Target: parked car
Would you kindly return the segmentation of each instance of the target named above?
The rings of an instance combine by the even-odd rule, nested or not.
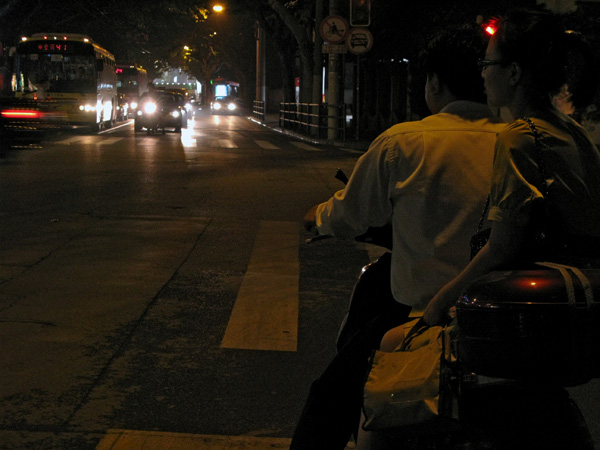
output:
[[[240,110],[240,105],[239,101],[236,97],[226,96],[216,97],[211,104],[211,114],[238,114]]]
[[[184,97],[178,94],[165,92],[163,93],[155,93],[142,97],[136,114],[134,127],[136,131],[140,131],[144,128],[150,132],[161,130],[164,134],[167,128],[172,128],[175,132],[180,133],[182,128],[187,128],[188,113],[185,106],[186,102]]]

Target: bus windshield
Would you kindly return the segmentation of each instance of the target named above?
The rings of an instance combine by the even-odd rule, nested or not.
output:
[[[94,55],[78,54],[27,53],[20,55],[20,74],[17,78],[22,86],[22,91],[36,91],[44,88],[47,92],[83,93],[95,93],[97,88],[96,77],[96,60]]]
[[[139,92],[140,87],[139,84],[139,76],[137,68],[117,68],[117,87],[119,92],[126,93],[133,93],[137,95]]]

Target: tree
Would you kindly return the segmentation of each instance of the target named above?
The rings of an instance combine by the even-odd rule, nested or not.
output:
[[[41,32],[57,32],[86,34],[115,54],[117,60],[140,63],[150,71],[160,70],[162,62],[167,60],[183,37],[179,30],[188,30],[201,22],[209,0],[160,0],[149,2],[145,0],[89,0],[82,2],[75,0],[66,1],[54,0],[11,0],[0,8],[0,39],[8,46],[15,44],[20,36]],[[48,24],[52,24],[52,29],[48,29]]]
[[[315,28],[314,19],[314,1],[301,1],[297,0],[284,4],[277,0],[267,0],[268,5],[276,12],[289,29],[296,40],[301,60],[301,83],[300,102],[310,102],[312,94],[312,80],[313,53],[312,32]]]
[[[315,5],[314,0],[230,0],[230,3],[240,6],[253,13],[256,20],[262,28],[269,32],[273,37],[273,43],[282,57],[282,61],[289,78],[290,69],[290,51],[297,51],[300,57],[301,73],[301,89],[300,98],[302,102],[309,102],[312,94],[312,76],[313,52],[312,33],[315,27],[314,12]],[[290,86],[294,86],[290,83],[285,91],[290,95]]]

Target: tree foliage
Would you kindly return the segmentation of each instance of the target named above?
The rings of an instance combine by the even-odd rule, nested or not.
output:
[[[161,62],[167,59],[184,38],[182,31],[192,29],[203,21],[207,12],[208,0],[157,0],[150,2],[143,0],[130,0],[126,2],[119,0],[87,0],[83,2],[75,0],[10,0],[0,11],[0,38],[6,46],[14,45],[21,36],[41,32],[78,33],[88,35],[112,52],[121,61],[142,63],[151,71],[155,68],[160,69]]]
[[[295,76],[301,76],[301,101],[309,101],[312,81],[314,44],[312,36],[320,31],[315,19],[315,0],[222,0],[227,12],[220,16],[210,12],[211,0],[85,0],[5,0],[0,7],[0,40],[7,46],[14,45],[20,36],[41,32],[66,32],[87,34],[116,55],[118,61],[141,63],[153,76],[171,67],[182,67],[201,80],[207,80],[217,72],[237,79],[248,91],[253,84],[255,72],[255,30],[257,25],[268,33],[270,45],[275,49],[283,78],[286,101],[292,99]],[[361,65],[374,67],[386,61],[406,59],[417,62],[420,50],[428,39],[438,30],[450,24],[474,21],[478,15],[485,17],[501,14],[512,6],[534,6],[536,0],[422,0],[415,2],[372,0],[372,20],[369,28],[374,37],[374,47],[361,58]],[[581,8],[570,17],[592,33],[597,33],[598,14],[581,15]],[[347,15],[348,0],[337,0],[341,15]],[[326,16],[330,5],[334,0],[323,0]],[[346,61],[352,61],[350,54]]]

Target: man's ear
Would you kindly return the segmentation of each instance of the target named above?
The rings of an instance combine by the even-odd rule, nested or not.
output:
[[[520,64],[516,62],[512,62],[509,66],[510,74],[510,79],[509,79],[512,86],[516,85],[517,84],[521,81],[522,81],[523,75],[523,70]]]
[[[436,94],[440,92],[441,86],[441,84],[438,75],[435,73],[430,73],[432,74],[428,75],[428,79],[431,91]]]

